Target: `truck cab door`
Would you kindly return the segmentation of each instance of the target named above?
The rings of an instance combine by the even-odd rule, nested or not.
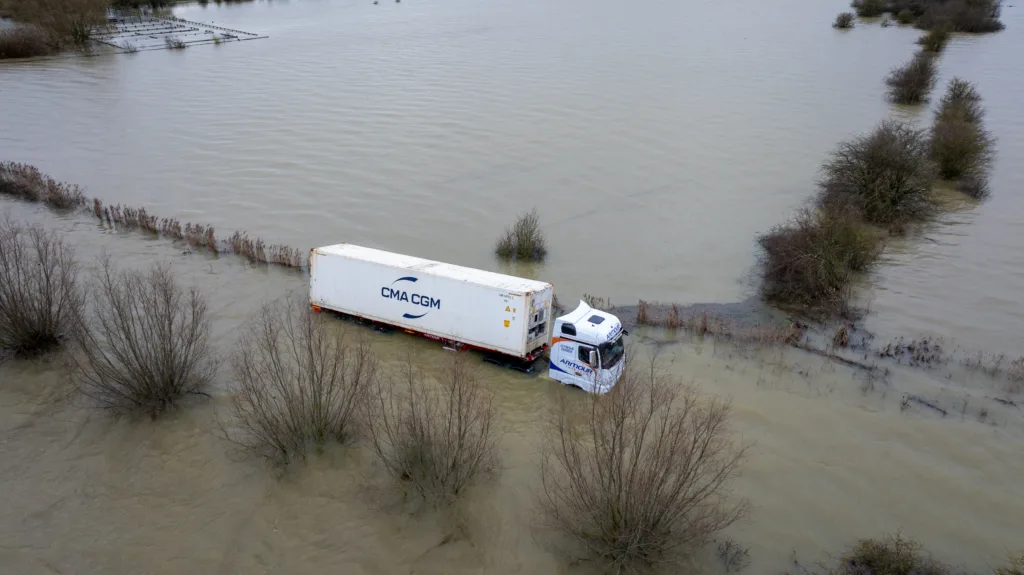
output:
[[[555,343],[551,353],[551,361],[549,369],[549,377],[564,384],[577,386],[586,391],[593,391],[595,387],[595,381],[598,371],[597,366],[590,365],[592,351],[596,357],[596,348],[570,340],[562,340]]]

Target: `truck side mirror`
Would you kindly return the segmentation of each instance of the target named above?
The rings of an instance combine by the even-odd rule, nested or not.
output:
[[[592,366],[597,366],[598,361],[597,360],[597,352],[594,350],[590,350],[589,353],[589,364]]]

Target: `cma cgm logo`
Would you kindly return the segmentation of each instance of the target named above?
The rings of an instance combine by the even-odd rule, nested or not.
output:
[[[417,293],[412,293],[401,288],[406,287],[413,287],[415,286],[395,285],[401,282],[409,282],[413,284],[418,281],[416,277],[401,277],[394,281],[390,287],[386,286],[381,288],[381,296],[385,298],[408,303],[414,306],[418,306],[426,310],[419,314],[411,313],[404,313],[402,318],[411,319],[416,319],[424,317],[432,309],[440,309],[441,304],[441,300]]]

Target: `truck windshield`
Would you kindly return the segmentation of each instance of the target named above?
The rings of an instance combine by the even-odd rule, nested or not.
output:
[[[601,361],[601,368],[605,369],[613,367],[621,360],[624,354],[624,345],[622,336],[621,335],[613,341],[603,343],[599,346],[599,350]]]

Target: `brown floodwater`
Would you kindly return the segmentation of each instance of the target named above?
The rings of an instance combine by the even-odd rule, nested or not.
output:
[[[728,303],[748,296],[755,235],[782,221],[814,192],[815,172],[831,146],[891,115],[928,123],[928,108],[897,108],[884,102],[882,76],[912,54],[917,31],[866,23],[844,33],[828,25],[845,3],[607,1],[382,2],[328,0],[178,7],[177,15],[266,35],[268,39],[219,46],[0,65],[0,159],[28,162],[109,202],[143,205],[159,215],[215,225],[222,238],[237,228],[301,248],[345,241],[553,281],[564,302],[586,291],[623,303],[647,300]],[[210,401],[199,401],[157,423],[113,420],[72,395],[59,353],[43,360],[0,364],[0,573],[588,573],[556,552],[559,540],[536,521],[537,453],[545,410],[563,390],[547,379],[480,366],[499,398],[503,469],[450,515],[400,505],[361,447],[340,448],[280,476],[237,451],[222,436],[217,420],[227,417],[230,369],[221,368]],[[735,490],[753,504],[750,516],[724,534],[751,548],[751,573],[779,573],[795,554],[803,561],[819,561],[856,539],[901,529],[947,559],[981,572],[1024,545],[1024,419],[1019,409],[992,400],[1006,397],[1005,384],[951,363],[920,370],[868,357],[892,372],[883,379],[794,350],[760,350],[692,341],[656,330],[633,332],[640,356],[658,350],[668,370],[734,399],[736,432],[753,446]],[[880,337],[928,335],[965,348],[1024,354],[1024,174],[1024,129],[1021,9],[1006,8],[1003,34],[955,38],[939,60],[940,86],[955,75],[978,83],[999,148],[989,201],[962,202],[922,233],[889,245],[885,264],[861,293],[871,310],[866,325]],[[86,268],[104,251],[132,268],[163,260],[209,295],[218,350],[227,354],[241,323],[265,301],[307,287],[302,274],[251,267],[236,258],[191,254],[168,241],[103,230],[85,215],[58,216],[37,206],[0,199],[0,211],[67,233]],[[552,253],[544,265],[507,268],[492,259],[492,240],[517,212],[538,206]],[[376,352],[390,362],[412,347],[428,367],[446,358],[431,342],[366,332]],[[905,393],[946,408],[947,416],[915,402],[900,410]],[[694,566],[717,572],[713,552],[696,555]]]

